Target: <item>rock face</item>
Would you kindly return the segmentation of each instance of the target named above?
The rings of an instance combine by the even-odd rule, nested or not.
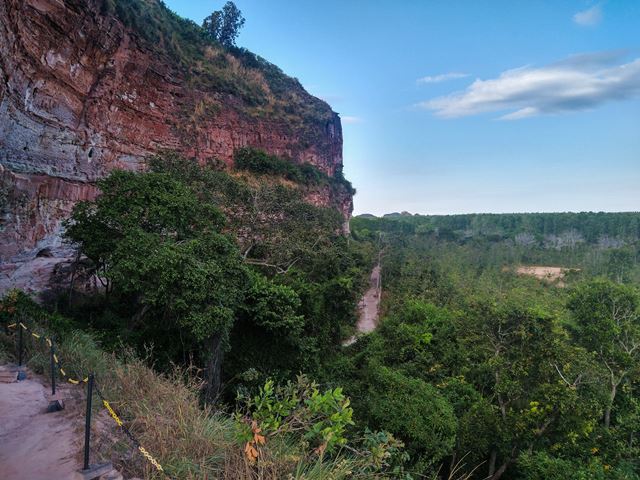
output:
[[[115,168],[143,170],[145,157],[162,149],[176,150],[205,164],[215,158],[231,166],[235,149],[245,146],[256,147],[299,163],[312,163],[330,176],[342,168],[342,132],[339,116],[300,88],[296,95],[327,110],[322,121],[288,121],[287,117],[252,112],[242,97],[211,88],[199,87],[194,78],[152,47],[115,15],[104,14],[103,0],[0,0],[0,7],[0,259],[0,291],[15,287],[37,290],[43,288],[57,263],[72,253],[60,240],[62,222],[77,201],[94,198],[97,193],[94,182]],[[311,203],[338,208],[348,218],[352,209],[352,197],[347,194],[333,194],[329,190],[308,195]]]

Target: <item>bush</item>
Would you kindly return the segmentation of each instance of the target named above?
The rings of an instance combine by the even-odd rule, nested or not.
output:
[[[318,454],[334,452],[337,447],[347,444],[345,433],[347,427],[354,424],[352,420],[353,411],[350,407],[350,401],[342,392],[341,388],[330,389],[322,393],[318,390],[318,385],[302,375],[294,382],[288,382],[283,386],[276,386],[272,380],[267,381],[255,396],[243,400],[243,410],[247,412],[243,424],[255,422],[264,433],[272,436],[281,434],[294,436],[295,441]],[[244,441],[252,441],[250,436]]]
[[[336,190],[343,190],[350,195],[355,195],[355,190],[349,181],[345,179],[341,169],[337,170],[334,176],[330,177],[321,171],[316,166],[306,163],[300,164],[296,164],[291,160],[283,159],[274,155],[270,155],[263,151],[249,147],[237,149],[234,155],[234,164],[236,169],[245,170],[260,175],[269,175],[281,177],[296,183],[307,186],[314,186],[327,185]]]
[[[409,378],[391,369],[379,366],[373,369],[367,406],[371,420],[374,424],[391,432],[404,440],[410,452],[417,454],[429,465],[436,464],[449,453],[454,445],[457,425],[452,406],[438,391],[435,387],[419,379]]]
[[[295,164],[291,162],[250,147],[246,147],[236,150],[234,157],[234,164],[237,169],[249,171],[261,175],[268,175],[279,176],[291,181],[307,185],[312,184],[317,184],[323,175],[314,167],[308,164],[303,167]]]

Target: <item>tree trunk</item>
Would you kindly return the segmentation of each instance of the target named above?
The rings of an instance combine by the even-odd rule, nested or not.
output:
[[[80,257],[80,251],[78,250],[75,260],[72,264],[72,270],[69,287],[68,297],[67,302],[68,308],[71,308],[72,297],[74,288],[74,284],[76,276],[77,265],[79,261]]]
[[[493,476],[495,472],[495,467],[497,455],[497,449],[496,451],[495,449],[491,451],[489,463],[489,467],[488,476],[489,478]]]
[[[612,381],[610,394],[609,401],[606,407],[604,417],[604,425],[605,429],[609,429],[610,425],[611,413],[612,408],[617,392],[617,384]]]
[[[451,458],[449,469],[449,476],[451,476],[451,472],[453,472],[455,468],[457,459],[457,450],[458,446],[456,444],[456,450],[454,450],[454,451]]]
[[[504,462],[500,467],[490,478],[490,480],[499,480],[505,472],[510,462]]]
[[[209,351],[205,371],[205,378],[206,382],[205,387],[205,402],[212,403],[217,400],[221,390],[221,365],[223,357],[222,344],[222,336],[219,334],[215,334],[207,340],[207,346]]]

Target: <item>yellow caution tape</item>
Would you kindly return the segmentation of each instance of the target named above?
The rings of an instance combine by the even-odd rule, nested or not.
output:
[[[138,446],[139,451],[155,466],[158,471],[164,472],[163,468],[162,467],[142,446]]]
[[[76,385],[82,382],[87,384],[88,380],[88,376],[82,379],[75,379],[67,377],[66,371],[61,367],[59,367],[60,374],[68,379],[67,381],[75,385]],[[14,328],[18,325],[25,330],[29,331],[30,329],[21,322],[11,324],[6,326],[9,328]],[[52,347],[52,342],[49,337],[44,337],[49,347]],[[34,338],[40,339],[42,336],[32,331],[31,333]],[[53,354],[54,363],[59,364],[59,360],[56,354]]]
[[[163,467],[153,458],[145,448],[138,444],[138,449],[147,460],[159,471],[164,473]],[[123,427],[124,429],[123,423],[111,406],[108,401],[103,399],[103,404],[119,427]],[[132,436],[130,433],[128,435]]]
[[[103,399],[103,404],[117,424],[121,427],[123,426],[123,423],[115,412],[110,405],[108,401],[104,400]]]

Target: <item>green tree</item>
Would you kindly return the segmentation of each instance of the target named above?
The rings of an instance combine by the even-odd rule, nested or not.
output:
[[[169,325],[185,332],[207,351],[206,378],[206,398],[213,400],[220,390],[221,361],[228,335],[250,279],[237,249],[231,240],[220,232],[224,222],[222,214],[210,204],[200,202],[190,189],[167,174],[157,173],[138,174],[129,172],[116,171],[97,184],[103,193],[94,202],[84,202],[77,205],[67,226],[66,236],[78,244],[82,252],[95,263],[99,277],[103,279],[108,292],[114,290],[130,299],[136,309],[131,321],[132,326],[139,322],[156,322],[165,327]]]
[[[545,449],[549,438],[560,437],[573,430],[583,429],[582,406],[593,407],[581,396],[582,388],[580,372],[562,368],[575,360],[577,353],[567,345],[564,335],[554,316],[538,307],[528,308],[509,302],[498,305],[483,300],[473,307],[466,322],[470,331],[464,342],[469,352],[469,378],[492,404],[493,419],[485,423],[494,425],[495,431],[489,447],[488,478],[497,480],[503,476],[523,452],[532,452]]]
[[[639,299],[638,292],[632,287],[616,284],[606,279],[597,279],[576,287],[567,304],[575,319],[575,333],[576,341],[593,354],[606,373],[609,392],[608,399],[604,414],[604,427],[608,429],[611,424],[611,415],[621,384],[628,381],[630,376],[640,373],[640,316],[638,312]]]
[[[625,283],[629,281],[630,277],[630,273],[633,267],[635,260],[633,253],[629,250],[625,249],[614,249],[609,252],[607,264],[607,274],[610,278],[619,283]]]
[[[209,16],[204,19],[202,26],[208,36],[228,48],[235,46],[235,42],[240,30],[244,26],[245,20],[242,13],[232,1],[228,1],[221,10],[215,11]]]

